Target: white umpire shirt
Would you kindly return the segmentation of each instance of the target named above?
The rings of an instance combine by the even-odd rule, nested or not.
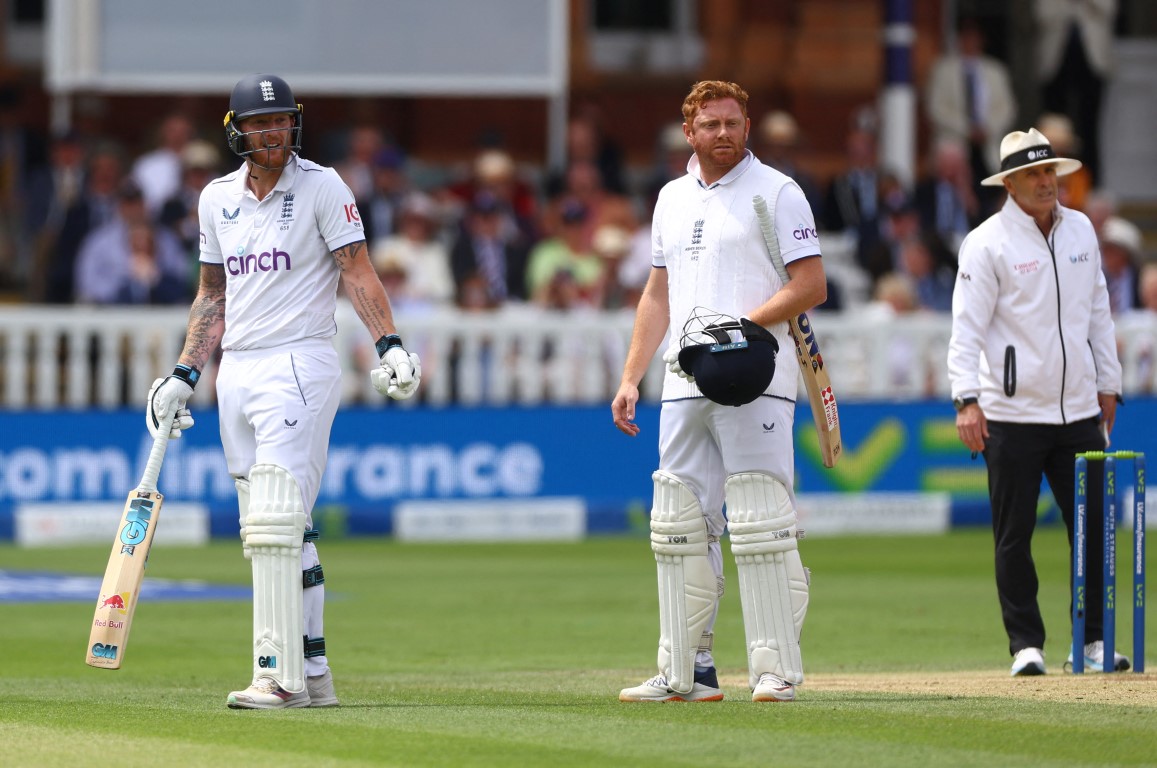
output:
[[[1032,218],[1009,198],[1002,209],[973,230],[962,243],[952,308],[953,322],[947,362],[953,397],[976,396],[988,420],[1062,425],[1099,414],[1098,392],[1121,393],[1122,371],[1116,351],[1115,333],[1097,238],[1089,219],[1083,213],[1057,205],[1052,231],[1045,238]]]
[[[246,165],[206,185],[198,202],[201,227],[200,261],[224,266],[226,274],[226,302],[224,351],[278,347],[301,339],[333,337],[336,333],[335,312],[339,270],[331,252],[365,237],[352,194],[335,170],[293,155],[270,195],[260,201],[248,187]]]
[[[670,303],[670,348],[678,349],[683,327],[696,307],[736,317],[744,316],[763,304],[783,286],[770,258],[753,206],[753,196],[762,196],[768,205],[784,264],[821,253],[813,213],[800,187],[786,175],[766,165],[748,151],[736,167],[715,183],[704,185],[697,157],[693,155],[687,165],[688,174],[664,185],[658,197],[652,223],[652,266],[667,269]],[[798,368],[794,363],[794,347],[784,321],[770,328],[780,345],[779,360],[788,364],[778,364],[766,393],[794,401],[798,391]],[[695,384],[667,371],[661,396],[666,401],[702,396]]]

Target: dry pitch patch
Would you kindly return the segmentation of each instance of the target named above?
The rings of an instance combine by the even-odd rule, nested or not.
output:
[[[870,692],[906,695],[937,696],[948,698],[1003,698],[1058,702],[1084,701],[1101,704],[1150,707],[1157,710],[1157,673],[1087,673],[1083,675],[1056,673],[1040,676],[1015,678],[1008,675],[990,671],[970,671],[966,672],[909,672],[885,674],[807,674],[805,685],[800,688],[799,698],[804,700],[809,692],[865,693]],[[721,685],[745,687],[748,679],[737,677],[720,678]]]

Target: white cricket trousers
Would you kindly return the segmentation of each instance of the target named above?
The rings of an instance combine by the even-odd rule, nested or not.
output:
[[[313,528],[312,512],[326,464],[330,434],[340,398],[340,363],[332,343],[326,339],[306,339],[276,348],[224,352],[216,381],[221,435],[229,474],[247,477],[254,464],[275,464],[288,470],[301,491],[308,529]],[[323,638],[324,584],[303,590],[305,633],[310,638]],[[305,671],[308,677],[323,674],[329,666],[325,656],[306,657]],[[302,548],[302,569],[306,570],[320,564],[315,543],[307,541]]]

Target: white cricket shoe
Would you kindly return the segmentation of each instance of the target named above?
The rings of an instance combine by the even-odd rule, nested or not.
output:
[[[752,702],[790,702],[795,700],[795,686],[783,679],[771,673],[763,673],[753,690],[752,697]]]
[[[324,707],[334,707],[339,706],[339,701],[335,694],[331,670],[327,669],[324,674],[305,678],[307,685],[306,689],[310,700],[308,706],[315,708]]]
[[[1084,660],[1085,668],[1090,671],[1103,671],[1104,651],[1104,644],[1101,639],[1084,645]],[[1114,652],[1114,671],[1128,671],[1131,667],[1131,662],[1129,658],[1118,652]],[[1071,649],[1065,663],[1065,669],[1071,669],[1073,658]]]
[[[686,702],[719,701],[725,697],[719,688],[699,682],[694,682],[691,691],[684,693],[679,693],[670,688],[664,675],[660,674],[655,676],[638,686],[623,689],[619,695],[619,700],[623,702],[664,702],[681,701]],[[710,671],[714,678],[714,670]],[[696,679],[701,676],[697,672]]]
[[[1016,652],[1009,676],[1033,676],[1046,674],[1043,651],[1038,648],[1028,647]]]
[[[284,690],[274,678],[262,676],[254,680],[248,688],[243,691],[233,691],[227,697],[227,707],[238,709],[264,709],[297,708],[310,706],[310,696],[307,689],[297,692],[291,692]]]

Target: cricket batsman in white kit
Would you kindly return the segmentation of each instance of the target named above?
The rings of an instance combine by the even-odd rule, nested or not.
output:
[[[793,421],[799,379],[786,320],[825,301],[826,283],[813,215],[802,190],[792,179],[760,162],[745,148],[750,128],[746,92],[733,82],[705,81],[695,84],[683,104],[683,130],[692,152],[686,175],[667,184],[658,197],[652,224],[652,272],[638,307],[630,349],[612,409],[615,426],[632,437],[640,432],[634,420],[641,378],[670,329],[659,429],[659,468],[655,473],[650,542],[657,562],[660,629],[657,676],[619,693],[622,701],[717,701],[723,699],[712,655],[714,625],[724,582],[720,538],[727,527],[737,567],[748,654],[749,684],[754,701],[790,702],[804,676],[799,640],[808,602],[808,574],[799,557],[794,494]],[[768,202],[776,242],[765,241],[752,204],[756,195]],[[778,248],[791,279],[784,285],[775,271],[768,248]],[[785,350],[784,363],[776,365],[776,351]]]
[[[334,347],[336,296],[339,281],[376,344],[381,365],[370,373],[375,389],[397,400],[414,395],[422,378],[419,358],[405,350],[395,328],[390,302],[368,258],[365,238],[353,195],[335,171],[300,157],[303,112],[283,78],[263,73],[242,78],[233,89],[224,123],[228,146],[245,161],[236,171],[208,183],[199,200],[201,282],[190,312],[186,342],[173,374],[155,381],[149,393],[146,422],[154,436],[164,417],[175,413],[171,438],[194,424],[186,404],[207,361],[220,345],[222,353],[216,384],[221,433],[227,465],[238,492],[242,549],[252,564],[254,595],[253,679],[246,689],[228,694],[227,705],[238,710],[337,706],[323,635],[324,576],[317,552],[311,515],[326,463],[330,431],[339,403],[340,364]]]

